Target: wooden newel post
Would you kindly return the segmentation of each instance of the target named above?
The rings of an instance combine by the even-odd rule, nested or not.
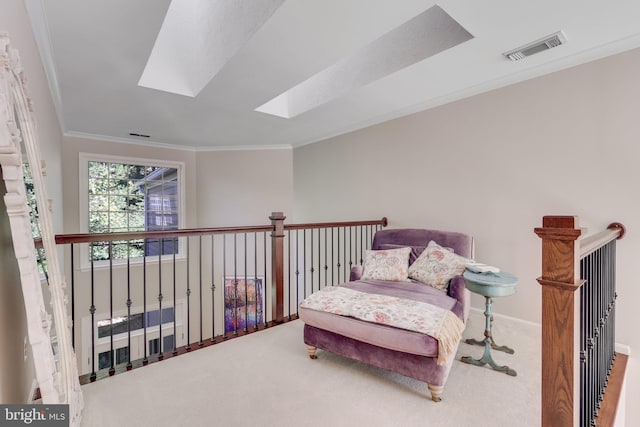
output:
[[[271,235],[272,247],[272,313],[272,318],[275,323],[282,323],[284,320],[284,233],[284,223],[285,217],[283,212],[273,212],[269,218],[274,228]]]
[[[576,216],[544,216],[543,227],[535,229],[535,233],[542,238],[542,276],[537,279],[542,288],[542,427],[569,427],[578,426],[580,420],[579,409],[579,388],[580,378],[579,374],[580,294],[579,290],[584,281],[580,280],[579,238],[581,234]]]

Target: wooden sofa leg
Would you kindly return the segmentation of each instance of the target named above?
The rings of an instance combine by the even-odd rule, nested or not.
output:
[[[317,348],[312,346],[307,345],[307,350],[310,358],[313,359],[317,359],[316,352]]]
[[[428,384],[428,387],[431,393],[432,400],[435,402],[440,402],[441,400],[441,395],[443,391],[444,386],[440,386],[436,385]]]

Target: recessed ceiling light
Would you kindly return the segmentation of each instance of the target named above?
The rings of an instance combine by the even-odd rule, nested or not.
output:
[[[510,51],[503,53],[504,56],[513,61],[517,61],[529,56],[561,45],[567,42],[567,38],[561,30],[551,35],[542,38]]]

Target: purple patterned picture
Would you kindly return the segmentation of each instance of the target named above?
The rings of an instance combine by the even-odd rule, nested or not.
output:
[[[262,278],[256,278],[232,277],[226,276],[224,280],[225,328],[225,333],[239,331],[252,327],[255,328],[264,323],[263,302],[263,282]]]

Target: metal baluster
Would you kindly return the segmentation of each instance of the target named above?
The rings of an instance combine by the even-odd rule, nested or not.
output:
[[[589,386],[590,402],[590,425],[595,425],[595,421],[594,418],[597,417],[596,404],[596,398],[597,394],[596,390],[597,384],[597,331],[595,324],[597,321],[597,314],[594,308],[597,301],[596,288],[594,283],[595,279],[595,275],[597,268],[597,260],[594,252],[591,257],[590,281],[592,282],[590,286],[590,296],[589,309],[591,313],[590,320],[591,341],[590,358],[590,382]]]
[[[337,228],[337,277],[339,282],[340,280],[340,266],[341,268],[340,259],[340,228]],[[336,284],[334,281],[334,285]]]
[[[264,270],[264,277],[263,281],[264,287],[264,301],[263,299],[264,306],[263,311],[264,317],[264,321],[265,329],[268,325],[267,318],[267,303],[268,295],[267,276],[267,234],[266,230],[263,234],[263,248],[264,266],[263,264]]]
[[[148,364],[147,349],[148,344],[147,339],[147,317],[146,292],[146,282],[147,270],[146,266],[147,256],[147,239],[144,239],[144,244],[143,267],[143,332],[144,350],[143,365]]]
[[[347,229],[346,227],[342,227],[343,233],[343,267],[344,265],[343,273],[344,277],[343,278],[343,282],[347,282],[347,263],[346,259],[347,255],[347,247],[346,243],[347,239]]]
[[[187,301],[187,342],[185,348],[186,351],[191,351],[190,330],[190,297],[191,293],[190,282],[190,236],[187,235],[186,242],[186,282],[187,287],[186,291]]]
[[[199,235],[199,258],[198,262],[199,282],[199,327],[200,331],[199,338],[199,343],[198,341],[199,346],[203,346],[204,343],[203,338],[203,305],[202,268],[202,235]]]
[[[109,374],[110,376],[114,375],[115,371],[115,358],[113,336],[113,260],[112,245],[112,241],[109,241],[108,244],[109,268],[109,303],[110,323],[109,321],[110,329],[110,363]]]
[[[581,300],[580,309],[580,398],[580,425],[584,425],[585,414],[584,411],[585,389],[584,391],[586,360],[586,354],[585,350],[586,346],[585,331],[585,315],[587,311],[585,303],[585,290],[586,282],[580,289],[580,302]],[[581,279],[585,279],[585,259],[583,258],[580,262]]]
[[[317,249],[318,253],[318,260],[317,258],[318,264],[318,290],[320,290],[321,286],[321,235],[320,228],[318,228],[317,231],[317,235],[318,245]]]
[[[212,331],[211,342],[214,343],[216,342],[215,327],[215,292],[216,288],[215,283],[215,255],[214,257],[215,251],[214,246],[215,238],[215,234],[211,234],[211,292],[212,314],[211,318],[212,322]]]
[[[310,259],[311,265],[310,272],[311,294],[313,294],[314,290],[314,280],[313,282],[314,276],[314,272],[315,272],[313,260],[314,258],[314,254],[313,250],[314,246],[313,235],[313,229],[311,229],[310,232],[311,241],[310,244]]]
[[[75,351],[75,281],[74,252],[74,244],[72,243],[70,244],[71,256],[70,255],[71,263],[71,316],[72,320],[71,324],[72,332],[72,346]]]
[[[598,414],[597,410],[598,382],[598,345],[599,337],[598,322],[599,318],[598,307],[597,278],[598,264],[597,251],[593,253],[593,266],[594,264],[592,275],[592,299],[590,307],[592,314],[592,331],[594,343],[592,352],[593,358],[592,372],[593,380],[592,387],[590,391],[592,395],[592,417],[591,424],[596,425],[594,420]]]
[[[303,236],[303,240],[302,269],[302,277],[304,293],[304,294],[305,299],[307,295],[307,280],[306,271],[307,273],[306,266],[306,258],[307,260],[306,253],[307,246],[306,243],[306,230],[304,229],[302,230]]]
[[[158,360],[162,360],[164,358],[163,351],[162,327],[163,323],[162,314],[162,302],[163,298],[162,289],[162,254],[164,251],[164,239],[158,239],[159,243],[158,266],[158,281],[159,291],[158,295],[159,315],[159,324],[158,328],[159,332],[159,349]]]
[[[130,240],[127,244],[127,299],[126,303],[127,307],[127,334],[128,348],[127,361],[126,370],[132,370],[131,355],[131,307],[132,303],[131,296],[131,281],[130,258],[130,245],[131,247]]]
[[[601,251],[600,249],[595,252],[596,261],[595,264],[596,266],[594,278],[594,285],[595,299],[593,308],[595,309],[596,317],[595,316],[596,341],[595,351],[596,357],[596,368],[595,372],[596,376],[596,387],[594,391],[595,396],[596,416],[600,405],[601,370],[602,366],[601,352],[602,348],[601,343],[602,343],[601,326],[602,319],[601,304],[602,299],[601,290],[601,276],[602,268]]]
[[[94,246],[93,241],[90,245],[91,253],[91,278],[90,276],[91,284],[91,304],[89,309],[91,316],[91,368],[90,381],[93,382],[96,380],[95,362],[95,333],[96,335],[95,326],[95,313],[96,309],[94,301]]]
[[[328,280],[328,264],[327,266],[328,255],[327,228],[324,228],[324,249],[325,249],[324,253],[324,257],[325,263],[324,262],[325,281],[324,285],[327,286]]]
[[[289,316],[289,320],[291,320],[291,267],[290,263],[291,257],[291,241],[290,236],[291,230],[287,230],[287,249],[288,253],[287,258],[287,268],[288,296]],[[296,293],[296,301],[297,299],[297,291]]]
[[[254,276],[255,298],[255,315],[254,330],[259,330],[258,315],[258,307],[260,299],[259,298],[260,293],[259,292],[259,287],[257,273],[258,266],[257,261],[257,232],[254,232]],[[290,318],[290,312],[289,315]]]
[[[363,259],[364,253],[363,255],[364,250],[363,243],[363,227],[361,224],[360,229],[360,265],[363,265]]]
[[[246,241],[247,237],[247,233],[245,231],[244,236],[244,270],[245,304],[245,327],[244,329],[245,333],[248,332],[248,297],[247,274],[247,245]]]
[[[227,339],[227,314],[228,306],[227,308],[228,300],[227,295],[226,276],[227,278],[226,269],[226,254],[227,250],[226,245],[226,234],[223,234],[223,299],[224,303],[223,310],[223,339]]]
[[[296,230],[296,238],[295,253],[296,255],[295,268],[296,288],[299,294],[299,240],[299,230]],[[303,289],[303,297],[306,298],[306,294]]]
[[[349,227],[349,277],[350,275],[353,264],[352,256],[353,254],[352,249],[353,251],[352,244],[353,237],[352,233],[353,231],[353,227]]]
[[[233,323],[234,329],[233,334],[237,336],[238,330],[237,302],[238,294],[237,267],[237,233],[234,233],[233,246],[233,251],[234,273],[234,279],[233,283],[234,287],[233,312],[233,319],[234,325]]]
[[[334,271],[334,229],[332,226],[331,231],[331,260],[332,272],[331,276],[332,278],[331,282],[332,286],[335,284]]]
[[[173,293],[173,308],[174,312],[173,331],[174,334],[173,345],[172,355],[177,355],[177,326],[176,321],[177,321],[176,298],[176,245],[177,237],[172,240],[172,259]]]

